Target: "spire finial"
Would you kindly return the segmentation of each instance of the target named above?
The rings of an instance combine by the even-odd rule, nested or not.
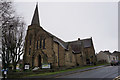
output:
[[[37,1],[36,6],[33,17],[31,24],[32,25],[40,25],[39,18],[38,6],[38,2]]]
[[[38,7],[38,2],[36,2],[36,6]]]

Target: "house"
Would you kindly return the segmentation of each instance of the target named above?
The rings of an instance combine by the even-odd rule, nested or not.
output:
[[[112,53],[108,51],[100,51],[97,55],[97,61],[100,62],[105,62],[109,63],[113,60],[118,60],[118,57]]]
[[[112,53],[113,57],[114,55],[119,62],[120,60],[120,52],[119,51],[115,51]]]
[[[80,66],[88,64],[95,63],[96,61],[95,56],[95,52],[92,40],[92,38],[91,38],[80,40],[80,38],[78,38],[78,40],[70,42],[65,42],[59,38],[45,30],[43,28],[40,24],[39,17],[38,8],[37,4],[36,7],[33,18],[31,23],[32,24],[28,26],[27,34],[25,40],[25,49],[23,59],[23,64],[29,64],[31,68],[38,67],[40,67],[41,68],[43,64],[51,64],[49,65],[53,67],[51,68],[61,67],[65,67]]]

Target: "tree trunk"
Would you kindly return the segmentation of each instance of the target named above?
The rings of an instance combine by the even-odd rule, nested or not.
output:
[[[14,63],[13,66],[13,70],[16,70],[16,65],[18,64]]]

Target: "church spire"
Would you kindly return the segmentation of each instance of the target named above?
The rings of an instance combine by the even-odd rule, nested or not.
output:
[[[40,25],[39,18],[38,6],[38,2],[36,5],[36,6],[32,20],[31,25]]]

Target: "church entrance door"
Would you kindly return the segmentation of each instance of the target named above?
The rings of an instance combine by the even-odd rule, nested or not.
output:
[[[39,55],[38,58],[38,67],[41,67],[41,55]]]

